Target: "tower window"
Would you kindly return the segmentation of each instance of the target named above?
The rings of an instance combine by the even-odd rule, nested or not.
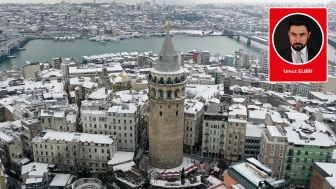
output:
[[[176,117],[178,115],[178,111],[176,111]]]
[[[159,89],[160,98],[161,97],[165,96],[164,95],[163,90]]]
[[[160,116],[162,116],[162,112],[160,111],[159,115],[160,113]]]

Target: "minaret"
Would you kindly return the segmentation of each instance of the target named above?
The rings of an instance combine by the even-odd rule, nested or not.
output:
[[[168,169],[177,167],[182,164],[183,158],[184,114],[184,104],[185,94],[186,78],[184,70],[178,65],[178,56],[174,48],[169,31],[170,27],[170,19],[168,15],[166,35],[160,52],[158,61],[155,67],[148,76],[149,102],[150,109],[149,118],[149,163],[154,167],[164,169]]]

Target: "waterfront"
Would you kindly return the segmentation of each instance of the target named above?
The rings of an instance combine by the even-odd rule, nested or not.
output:
[[[52,58],[65,57],[74,57],[79,60],[84,56],[96,55],[108,53],[127,52],[141,52],[152,51],[157,54],[161,48],[164,38],[156,37],[151,37],[147,39],[141,38],[134,38],[120,41],[119,43],[108,42],[105,46],[94,41],[90,41],[86,39],[77,39],[73,42],[65,41],[65,42],[49,40],[30,40],[24,47],[26,51],[15,51],[11,54],[17,57],[13,59],[5,59],[0,62],[0,70],[9,70],[15,68],[22,67],[26,61],[37,62],[35,61],[44,62],[51,62]],[[201,49],[210,51],[211,55],[218,53],[222,56],[232,54],[239,49],[245,49],[246,53],[252,54],[258,58],[260,51],[267,50],[268,47],[254,42],[249,46],[246,45],[246,39],[241,37],[239,42],[234,38],[230,38],[226,36],[206,37],[201,38],[199,37],[194,37],[183,35],[176,35],[172,37],[176,51],[185,52],[189,50],[201,50]],[[328,44],[328,50],[329,60],[336,60],[336,54],[335,56],[336,49]]]

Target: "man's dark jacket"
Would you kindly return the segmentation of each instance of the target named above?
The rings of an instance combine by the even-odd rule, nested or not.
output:
[[[281,57],[290,62],[293,62],[292,57],[292,51],[290,46],[289,48],[287,48],[283,49],[278,52]],[[315,57],[317,53],[318,52],[312,49],[307,46],[308,56],[308,61],[309,61]]]

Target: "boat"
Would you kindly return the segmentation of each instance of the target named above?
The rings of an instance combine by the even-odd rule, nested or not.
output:
[[[112,42],[119,43],[120,42],[119,38],[115,37],[113,38],[111,38],[110,41]]]
[[[59,37],[54,37],[54,40],[57,41],[59,40]]]
[[[137,33],[136,33],[132,35],[134,36],[132,37],[137,38],[141,38],[141,35]]]
[[[91,41],[96,41],[96,38],[93,37],[93,38],[88,39]]]
[[[102,41],[101,39],[100,44],[107,44],[107,41],[103,40]]]
[[[11,56],[7,56],[7,58],[16,58],[16,56],[10,55]]]
[[[146,39],[150,37],[150,36],[151,35],[147,34],[143,37]]]
[[[18,48],[19,51],[25,50],[25,48]]]

